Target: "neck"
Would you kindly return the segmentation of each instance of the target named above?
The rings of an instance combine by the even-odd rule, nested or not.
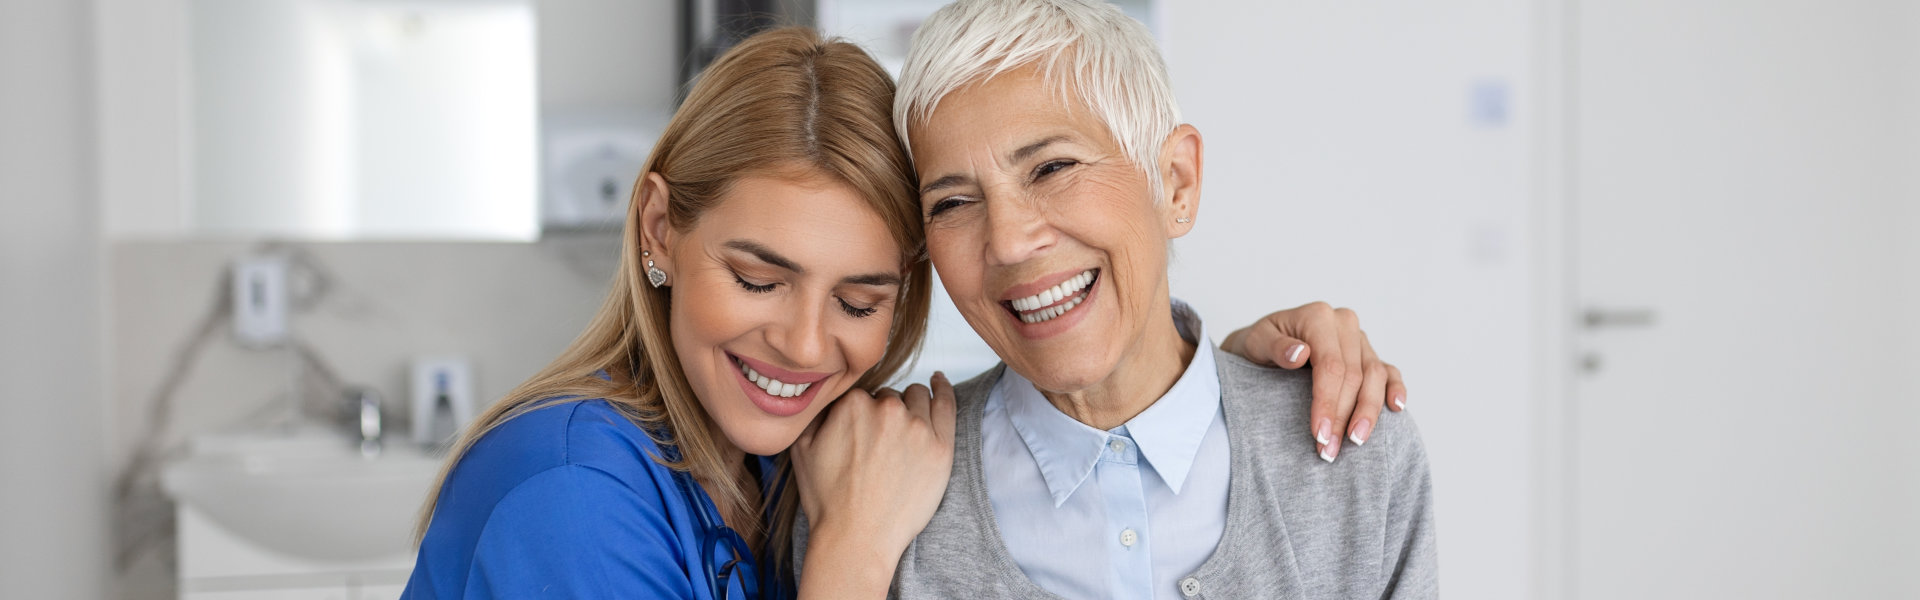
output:
[[[709,422],[710,433],[714,449],[720,457],[723,471],[709,478],[696,475],[694,480],[709,491],[707,495],[714,500],[725,524],[739,533],[751,543],[757,543],[758,527],[753,523],[756,518],[755,504],[758,500],[759,487],[746,467],[746,453],[730,441],[716,423]],[[713,491],[739,484],[750,495],[745,499],[749,506],[732,506],[726,494],[717,494]]]
[[[1043,396],[1063,413],[1086,425],[1103,430],[1118,427],[1139,414],[1165,394],[1179,379],[1197,350],[1196,345],[1181,338],[1171,318],[1170,301],[1163,300],[1138,343],[1134,344],[1105,379],[1073,392],[1042,392]]]

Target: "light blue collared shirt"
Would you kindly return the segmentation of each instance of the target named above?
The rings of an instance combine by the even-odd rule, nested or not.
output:
[[[1198,568],[1213,552],[1224,530],[1231,458],[1211,342],[1198,316],[1185,303],[1173,300],[1173,317],[1182,338],[1198,347],[1185,371],[1169,391],[1132,420],[1105,432],[1074,420],[1049,403],[1029,380],[1008,368],[988,396],[982,426],[982,466],[997,525],[1011,557],[1029,579],[1044,589],[1067,598],[1182,599],[1177,582]]]

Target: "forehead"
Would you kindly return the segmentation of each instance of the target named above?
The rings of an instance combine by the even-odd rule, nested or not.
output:
[[[744,177],[734,182],[717,203],[698,219],[690,232],[707,243],[718,244],[735,239],[751,239],[807,264],[807,268],[843,268],[865,272],[897,270],[901,250],[885,221],[852,186],[827,177],[812,175],[757,175]]]
[[[958,151],[979,150],[982,143],[1001,151],[1003,146],[1056,135],[1071,135],[1086,143],[1112,143],[1111,133],[1107,127],[1073,90],[1073,85],[1063,79],[1064,73],[1055,69],[1051,74],[1041,64],[1030,64],[970,83],[941,98],[924,120],[912,124],[911,143],[916,160],[924,156],[929,160]]]

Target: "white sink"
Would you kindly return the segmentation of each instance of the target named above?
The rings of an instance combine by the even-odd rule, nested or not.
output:
[[[189,455],[168,465],[161,476],[165,491],[177,501],[197,510],[232,533],[269,549],[297,557],[328,560],[364,559],[410,552],[413,522],[442,461],[403,443],[391,443],[377,458],[362,458],[357,442],[338,431],[323,429],[285,431],[207,435],[193,438]]]

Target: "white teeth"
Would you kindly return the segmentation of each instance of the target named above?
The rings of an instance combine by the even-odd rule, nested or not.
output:
[[[1026,323],[1037,323],[1047,321],[1060,316],[1076,307],[1085,300],[1085,296],[1078,296],[1064,304],[1050,307],[1031,312],[1019,312],[1019,318]]]
[[[1084,290],[1093,281],[1093,271],[1089,270],[1032,296],[1013,300],[1011,304],[1015,310],[1023,312],[1036,310],[1053,304],[1072,296]]]
[[[788,398],[797,396],[805,392],[810,386],[812,382],[799,384],[783,382],[758,373],[742,361],[737,364],[747,378],[769,394],[778,397]]]

